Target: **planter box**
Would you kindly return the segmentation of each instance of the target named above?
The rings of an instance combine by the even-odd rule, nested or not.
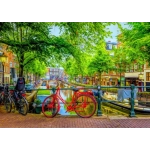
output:
[[[36,114],[40,114],[42,111],[42,107],[40,106],[36,106],[35,110]]]

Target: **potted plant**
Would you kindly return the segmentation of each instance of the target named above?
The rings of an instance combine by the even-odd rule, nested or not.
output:
[[[34,107],[35,111],[35,113],[40,114],[42,110],[42,104],[41,100],[37,99],[35,99],[32,106]]]

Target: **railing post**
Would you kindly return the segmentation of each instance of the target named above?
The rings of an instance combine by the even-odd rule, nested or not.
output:
[[[131,97],[130,102],[131,108],[130,113],[130,117],[135,117],[134,104],[134,93],[135,85],[133,84],[131,84]]]
[[[54,95],[55,94],[56,88],[54,87],[52,87],[52,91]]]
[[[97,88],[98,90],[98,100],[97,98],[98,105],[97,116],[102,116],[101,105],[101,95],[100,90],[100,86],[99,84]]]

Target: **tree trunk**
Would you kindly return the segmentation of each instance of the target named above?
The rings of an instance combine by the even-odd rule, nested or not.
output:
[[[19,67],[19,77],[23,77],[23,73],[24,65],[23,66],[24,58],[24,54],[21,54],[20,58]]]
[[[22,53],[20,54],[20,62],[19,63],[21,64],[19,65],[19,77],[23,77],[23,68],[24,68],[23,62],[24,62],[24,54]],[[22,28],[20,28],[20,41],[22,43]],[[22,50],[22,47],[21,47],[21,50]],[[21,51],[22,52],[22,51]]]
[[[23,70],[24,66],[22,65],[20,65],[19,68],[19,77],[23,77]]]
[[[101,71],[99,74],[99,85],[101,85]]]

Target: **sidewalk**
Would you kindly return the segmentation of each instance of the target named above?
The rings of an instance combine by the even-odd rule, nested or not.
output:
[[[17,112],[13,113],[6,113],[6,111],[4,109],[0,108],[0,128],[150,128],[150,116],[130,118],[131,117],[117,116],[104,116],[106,115],[100,116],[94,116],[90,118],[81,118],[77,116],[63,116],[57,115],[56,117],[52,118],[46,118],[42,113],[40,114],[33,114],[29,113],[25,116],[23,116]]]

